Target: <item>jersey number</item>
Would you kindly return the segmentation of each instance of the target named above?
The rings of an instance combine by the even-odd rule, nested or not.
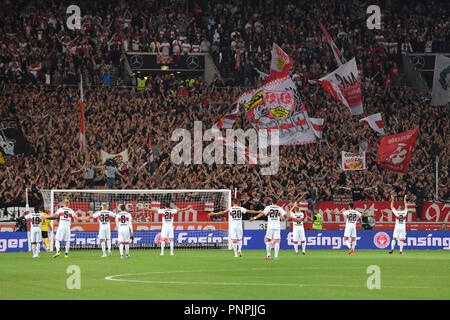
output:
[[[172,219],[172,215],[171,212],[168,211],[164,213],[164,219],[166,220],[170,220]]]
[[[358,216],[356,215],[358,214],[350,214],[348,215],[348,219],[350,222],[354,222],[356,221]]]
[[[107,222],[109,219],[109,215],[101,214],[99,218],[100,221],[103,222]]]
[[[127,223],[126,222],[126,218],[123,214],[120,218],[120,222],[123,224]]]
[[[41,221],[39,217],[33,217],[32,220],[32,224],[37,225],[38,225],[42,222]]]
[[[241,210],[232,210],[231,213],[232,218],[235,219],[240,219],[242,218],[242,214]]]
[[[69,215],[68,211],[64,211],[64,218],[67,219],[68,219]]]
[[[269,212],[268,217],[273,218],[277,218],[279,215],[279,210],[273,209],[272,208]]]

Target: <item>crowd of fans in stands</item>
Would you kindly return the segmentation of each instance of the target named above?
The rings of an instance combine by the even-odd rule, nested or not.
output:
[[[361,199],[388,200],[392,191],[400,195],[407,193],[410,200],[434,198],[434,155],[440,154],[440,199],[448,199],[448,109],[430,106],[430,93],[393,85],[399,74],[399,56],[406,51],[449,51],[449,25],[441,4],[434,1],[412,1],[407,6],[388,0],[381,31],[368,31],[365,25],[367,2],[356,6],[350,1],[305,2],[281,1],[171,1],[167,3],[156,1],[138,1],[131,6],[125,1],[82,1],[82,31],[67,30],[65,2],[47,1],[34,8],[28,1],[12,1],[0,11],[0,83],[1,119],[17,118],[34,154],[0,172],[0,203],[23,201],[25,186],[32,190],[31,197],[38,197],[37,189],[86,188],[82,170],[86,160],[96,166],[94,180],[103,187],[105,183],[100,151],[116,154],[128,148],[131,163],[125,178],[116,177],[115,187],[123,189],[209,189],[237,187],[242,198],[250,205],[256,205],[270,195],[291,201],[304,191],[314,201],[333,199],[333,195],[345,191],[339,187],[366,187]],[[263,85],[257,71],[269,73],[272,42],[278,43],[295,61],[293,74],[310,117],[325,118],[323,137],[318,143],[301,146],[282,146],[279,172],[272,176],[260,176],[258,170],[249,165],[173,165],[170,152],[177,142],[170,140],[173,129],[180,128],[193,130],[194,121],[202,121],[204,130],[210,128],[220,117],[232,110],[232,102],[247,88]],[[322,76],[336,69],[334,58],[318,25],[317,20],[322,21],[347,58],[355,57],[362,75],[364,115],[382,112],[386,135],[421,127],[408,173],[404,175],[380,169],[374,161],[379,135],[363,125],[319,86],[309,84],[307,80]],[[200,78],[183,87],[179,78],[169,74],[149,76],[145,90],[117,87],[123,65],[122,51],[165,51],[171,54],[196,51],[212,53],[221,72],[234,71],[224,82],[216,78],[210,85]],[[343,172],[340,168],[340,151],[358,151],[361,140],[369,144],[368,167],[366,172]],[[88,152],[85,156],[79,148],[79,93],[76,85],[80,70],[84,80],[86,131]],[[248,129],[250,125],[242,111],[234,127]]]

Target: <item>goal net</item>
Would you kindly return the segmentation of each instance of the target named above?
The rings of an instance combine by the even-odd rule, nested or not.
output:
[[[80,217],[92,216],[96,212],[101,210],[102,203],[107,203],[110,211],[117,213],[120,204],[124,204],[127,212],[132,215],[134,240],[130,245],[130,249],[157,249],[161,247],[161,239],[162,215],[143,209],[148,208],[160,209],[163,204],[173,209],[192,208],[176,214],[173,219],[174,231],[174,248],[205,248],[230,249],[228,220],[227,215],[208,217],[209,213],[222,211],[231,206],[231,190],[219,190],[107,190],[40,190],[43,195],[45,208],[49,214],[53,214],[60,208],[64,206],[63,200],[67,198],[70,202],[69,207]],[[70,249],[100,249],[100,241],[98,237],[99,223],[96,219],[92,218],[87,221],[80,221],[73,219],[71,227]],[[112,218],[110,223],[112,248],[117,250],[118,244],[116,224]],[[54,220],[54,227],[49,235],[51,247],[53,249],[55,231],[58,227],[58,220]]]

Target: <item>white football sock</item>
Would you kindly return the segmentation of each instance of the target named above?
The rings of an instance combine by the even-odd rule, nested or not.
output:
[[[274,250],[275,248],[275,258],[279,257],[278,256],[279,249],[280,247],[280,243],[278,242],[276,242],[274,248],[275,246]]]
[[[267,256],[270,256],[271,250],[271,244],[270,242],[266,242],[266,246]]]
[[[394,250],[396,242],[396,240],[392,240],[391,245],[391,250]]]

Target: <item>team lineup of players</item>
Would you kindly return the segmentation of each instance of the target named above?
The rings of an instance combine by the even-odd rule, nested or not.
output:
[[[63,199],[64,206],[60,208],[52,215],[48,215],[42,212],[24,214],[25,219],[30,220],[30,236],[33,258],[39,257],[40,247],[43,237],[47,234],[42,232],[42,224],[49,225],[48,220],[59,219],[59,224],[55,237],[55,245],[56,253],[52,256],[56,259],[60,254],[60,242],[65,241],[65,257],[68,257],[70,246],[70,233],[71,219],[73,218],[79,221],[86,221],[92,218],[98,219],[99,225],[99,236],[103,257],[111,256],[111,233],[110,224],[111,218],[115,218],[115,222],[117,227],[120,257],[130,257],[129,249],[130,244],[133,240],[133,234],[132,215],[125,210],[125,204],[120,204],[117,213],[110,211],[107,203],[102,203],[102,209],[90,216],[84,217],[78,217],[74,211],[69,207],[69,199]],[[242,218],[245,213],[257,214],[248,221],[253,221],[263,216],[267,216],[267,226],[265,241],[267,254],[263,259],[270,259],[272,248],[274,249],[274,258],[278,259],[280,243],[281,218],[286,218],[293,221],[293,241],[295,254],[299,253],[299,243],[301,244],[303,256],[306,252],[306,238],[303,224],[307,218],[307,213],[301,210],[296,201],[288,213],[281,207],[275,204],[271,204],[261,211],[250,210],[239,206],[239,201],[234,199],[231,207],[226,210],[209,214],[208,217],[227,214],[230,222],[230,237],[235,257],[242,257],[242,243],[243,233]],[[178,213],[188,210],[193,206],[180,209],[169,208],[169,203],[161,203],[161,209],[144,207],[144,210],[162,215],[161,244],[161,255],[164,255],[165,243],[169,241],[170,249],[170,255],[174,255],[174,216]],[[356,245],[356,224],[359,218],[373,216],[355,210],[352,202],[344,212],[332,212],[333,215],[341,215],[345,218],[344,243],[349,249],[348,253],[353,255]],[[402,254],[406,235],[406,217],[408,212],[406,194],[402,203],[397,210],[394,206],[394,197],[391,195],[391,209],[395,217],[395,227],[391,244],[390,255],[394,250],[397,238],[401,255]],[[45,243],[49,252],[48,238]]]

